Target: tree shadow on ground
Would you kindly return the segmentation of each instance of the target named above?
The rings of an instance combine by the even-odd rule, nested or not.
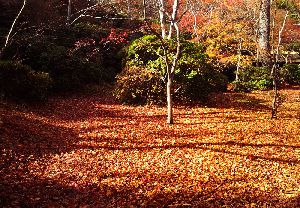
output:
[[[246,143],[240,142],[228,141],[226,142],[198,142],[188,143],[190,142],[182,143],[171,144],[161,145],[149,144],[141,142],[128,143],[128,141],[125,146],[121,144],[112,143],[103,145],[101,144],[92,146],[86,145],[78,145],[78,148],[83,149],[97,149],[120,150],[133,150],[148,151],[156,149],[160,149],[164,150],[171,149],[195,149],[207,150],[219,153],[242,156],[247,158],[251,160],[258,160],[258,159],[275,162],[293,164],[300,164],[300,158],[284,158],[273,156],[269,156],[263,155],[252,153],[244,153],[243,151],[228,149],[228,147],[250,147],[257,148],[268,147],[272,148],[276,147],[280,148],[281,147],[294,149],[300,149],[300,146],[296,145],[284,145],[267,143],[263,144],[256,144]]]
[[[198,142],[194,143],[186,142],[172,144],[160,145],[130,140],[126,140],[131,146],[125,146],[121,142],[124,138],[113,138],[106,137],[106,145],[101,144],[94,146],[80,145],[76,143],[81,140],[78,130],[61,124],[60,122],[69,122],[84,121],[88,119],[119,119],[128,118],[133,119],[137,123],[128,124],[130,128],[138,127],[139,122],[162,121],[165,117],[164,115],[146,116],[131,115],[130,109],[126,112],[113,108],[106,107],[101,104],[101,100],[84,99],[74,102],[67,100],[58,105],[53,103],[43,109],[35,109],[23,113],[13,108],[6,109],[1,118],[0,130],[1,144],[0,189],[0,204],[4,207],[127,207],[131,205],[135,207],[218,207],[230,206],[237,207],[252,205],[259,207],[299,207],[299,195],[284,201],[263,191],[254,189],[251,187],[238,194],[229,195],[234,192],[234,187],[228,189],[227,185],[236,181],[221,181],[213,178],[201,187],[188,187],[171,191],[161,187],[154,194],[138,193],[138,190],[146,191],[156,189],[155,185],[140,184],[140,187],[135,187],[125,184],[118,186],[111,184],[75,184],[70,181],[60,180],[56,181],[35,176],[29,174],[26,166],[30,160],[34,161],[43,156],[57,154],[82,149],[137,150],[143,151],[157,149],[181,149],[185,148],[207,150],[220,153],[243,156],[253,160],[264,160],[290,164],[299,164],[299,160],[241,152],[225,147],[250,147],[254,148],[271,147],[279,147],[299,149],[299,145],[270,144],[272,143],[256,144],[230,141],[224,142]],[[96,127],[86,128],[87,131],[100,130],[110,130],[126,127],[122,123],[109,125],[105,124]],[[166,127],[154,133],[158,135],[165,133],[165,137],[171,136],[187,138],[194,135],[177,133],[172,130],[166,131]],[[59,123],[47,122],[47,118]],[[41,117],[32,118],[33,113]],[[111,173],[110,177],[121,177]],[[246,109],[252,109],[253,106],[246,106]],[[105,177],[98,179],[102,182]],[[128,173],[128,178],[133,173]],[[235,108],[240,109],[239,104]],[[228,103],[228,107],[233,105]],[[212,112],[211,117],[215,116]]]
[[[211,95],[208,102],[208,107],[223,108],[232,108],[242,110],[257,110],[255,111],[264,110],[271,110],[271,103],[269,103],[265,100],[263,99],[259,99],[254,96],[250,96],[252,95],[248,93],[213,93],[215,94],[211,94]]]
[[[288,207],[293,208],[299,207],[299,196],[282,199],[275,196],[271,196],[268,192],[263,191],[259,188],[247,187],[237,192],[236,188],[231,185],[242,182],[246,179],[240,178],[229,180],[221,180],[211,177],[209,181],[192,187],[184,187],[171,190],[163,186],[157,187],[157,184],[141,183],[137,186],[133,186],[131,183],[118,185],[101,183],[97,184],[92,183],[82,184],[69,184],[47,179],[33,178],[25,179],[21,182],[17,182],[6,180],[0,180],[0,203],[2,207],[66,207],[139,207],[224,207],[228,206],[233,207]],[[130,178],[131,173],[121,176]],[[110,177],[118,178],[120,176],[116,175]],[[99,178],[100,181],[105,179]],[[142,177],[138,180],[142,181]]]

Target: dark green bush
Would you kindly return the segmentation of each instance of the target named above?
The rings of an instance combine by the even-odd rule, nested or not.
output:
[[[293,42],[289,44],[288,43],[287,50],[298,52],[296,53],[300,54],[300,41],[296,41],[298,42]]]
[[[52,81],[48,73],[40,72],[35,72],[28,66],[16,62],[2,61],[0,63],[0,91],[2,96],[10,98],[26,100],[40,100],[45,99],[50,88],[52,83]]]
[[[238,87],[234,90],[239,91],[263,90],[271,89],[273,81],[272,83],[271,69],[270,69],[266,67],[250,67],[240,71],[239,78],[240,79],[238,82],[234,82],[234,84]]]
[[[161,44],[158,39],[155,35],[146,35],[142,37],[135,40],[128,46],[127,53],[126,61],[128,66],[132,66],[145,65],[150,61],[154,61],[158,59],[160,54],[163,52],[158,49],[162,50],[161,45]]]
[[[164,95],[165,93],[165,85],[162,79],[160,79],[158,75],[152,72],[145,68],[141,67],[136,67],[127,67],[117,76],[116,89],[114,93],[117,99],[118,99],[124,103],[131,104],[147,104],[156,103],[156,104],[164,102],[166,99]]]
[[[281,76],[282,80],[288,84],[292,84],[292,85],[296,84],[300,84],[300,65],[296,64],[287,64],[283,66],[280,71],[281,72]]]
[[[160,103],[165,101],[165,87],[166,65],[163,56],[163,48],[159,39],[155,36],[151,35],[146,35],[132,42],[128,48],[127,52],[127,56],[125,60],[125,70],[118,76],[116,94],[119,99],[128,103]],[[217,91],[226,91],[227,81],[226,77],[215,70],[208,62],[208,56],[204,52],[203,47],[199,44],[183,41],[181,42],[182,52],[175,72],[174,85],[174,99],[185,101],[205,101],[209,93]],[[176,50],[176,42],[172,40],[164,45],[169,46],[166,48],[169,60],[171,60]]]
[[[31,77],[30,83],[31,81],[30,86],[31,90],[27,93],[29,93],[29,98],[31,98],[37,100],[43,100],[47,99],[49,92],[53,85],[53,82],[48,73],[42,72],[37,72],[31,71],[30,74],[30,79]]]
[[[91,23],[80,22],[76,24],[75,24],[73,28],[73,30],[77,39],[89,37],[90,38],[96,39],[98,42],[100,37],[101,38],[107,36],[109,33],[109,31],[105,29],[104,29],[98,25]]]
[[[276,4],[279,9],[282,9],[295,10],[297,7],[293,1],[285,0],[277,0],[277,4]]]
[[[185,81],[187,82],[183,85],[184,89],[183,93],[185,97],[185,99],[191,101],[196,100],[204,102],[207,98],[210,93],[215,92],[225,92],[227,89],[228,80],[226,76],[216,71],[210,69],[206,69],[196,75],[188,80]]]
[[[33,70],[43,72],[49,73],[49,74],[53,81],[53,90],[58,91],[65,91],[77,89],[81,84],[93,83],[112,82],[116,76],[116,71],[109,68],[104,68],[101,48],[95,44],[93,39],[87,39],[79,40],[76,44],[72,43],[74,48],[68,48],[64,46],[55,44],[56,43],[50,41],[46,38],[34,39],[24,40],[19,46],[15,46],[6,50],[11,51],[16,50],[20,59],[22,59],[24,64],[29,65]]]
[[[63,91],[75,89],[79,87],[84,84],[95,83],[100,84],[103,82],[110,82],[114,80],[115,73],[108,70],[110,69],[106,69],[101,66],[101,62],[93,62],[87,61],[80,57],[74,56],[66,56],[65,59],[61,59],[53,64],[48,66],[48,68],[50,75],[53,79],[54,83],[54,90],[59,91]],[[50,54],[47,58],[51,58]],[[52,64],[52,60],[47,60],[51,62]]]

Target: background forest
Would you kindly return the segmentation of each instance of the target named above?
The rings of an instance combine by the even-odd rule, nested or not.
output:
[[[20,1],[1,1],[0,33],[2,46],[0,68],[1,96],[24,100],[42,100],[54,93],[75,91],[87,84],[113,84],[115,88],[115,96],[123,102],[135,104],[154,103],[164,103],[166,99],[165,93],[166,73],[162,43],[158,37],[161,32],[159,15],[160,11],[158,1],[150,0],[138,1],[132,0],[124,1],[61,1],[49,0],[41,2],[33,0],[25,1],[24,9],[18,18],[8,39],[7,35],[22,5]],[[197,101],[205,101],[209,93],[228,90],[227,85],[231,83],[229,88],[238,91],[264,90],[272,87],[271,67],[263,67],[257,53],[258,29],[260,2],[256,1],[239,0],[235,1],[230,0],[194,1],[181,1],[178,8],[181,48],[182,49],[175,73],[173,92],[175,100],[184,102]],[[277,61],[280,66],[280,83],[287,85],[300,84],[299,53],[300,47],[299,2],[295,0],[278,0],[272,2],[270,28],[271,53],[275,54],[279,39],[279,32],[284,23],[284,29],[281,36],[282,40],[279,45],[280,57]],[[170,38],[167,50],[168,58],[175,54],[176,48],[176,39]],[[166,0],[166,10],[171,10],[172,3]],[[286,11],[289,11],[286,22],[284,22]]]
[[[115,207],[191,207],[220,208],[237,207],[254,208],[300,208],[300,14],[300,0],[77,0],[0,0],[0,206],[6,208],[47,207],[73,207],[82,208]]]

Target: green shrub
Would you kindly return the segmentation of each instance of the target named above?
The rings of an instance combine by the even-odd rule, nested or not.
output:
[[[31,80],[29,81],[31,82],[30,86],[31,90],[27,93],[29,93],[29,98],[32,98],[38,100],[44,100],[46,99],[51,88],[52,88],[53,82],[48,73],[42,72],[37,72],[31,71],[29,76]]]
[[[78,73],[83,68],[82,64],[80,60],[69,56],[67,48],[63,46],[59,46],[49,42],[44,42],[36,41],[31,43],[28,47],[26,51],[26,56],[25,63],[29,65],[34,69],[38,71],[49,73],[53,81],[53,89],[56,91],[63,91],[72,89],[79,86],[81,82]]]
[[[162,79],[159,78],[155,73],[150,71],[145,68],[141,67],[126,67],[117,77],[116,88],[114,93],[116,98],[124,103],[131,104],[147,104],[156,103],[156,104],[164,102],[166,99],[164,95],[165,93],[165,85]]]
[[[215,92],[223,92],[227,90],[227,88],[228,80],[226,76],[220,73],[213,70],[207,69],[208,70],[204,70],[188,80],[186,82],[183,86],[184,86],[183,94],[184,94],[185,99],[191,101],[196,100],[200,101],[205,102],[205,101],[210,93]]]
[[[165,87],[166,65],[163,56],[164,52],[160,41],[156,36],[150,35],[146,35],[132,42],[127,49],[127,55],[125,61],[125,69],[117,78],[116,92],[117,98],[124,102],[131,103],[160,103],[165,101]],[[203,47],[199,44],[183,41],[181,44],[182,49],[181,56],[175,71],[174,84],[174,99],[185,101],[205,101],[209,93],[217,91],[226,91],[227,81],[225,76],[215,70],[208,62],[208,56],[204,52]],[[176,42],[172,40],[166,44],[168,57],[171,61],[176,49]]]
[[[37,38],[31,34],[25,33],[15,37],[15,42],[5,49],[3,58],[9,60],[15,59],[22,60],[22,63],[29,66],[35,71],[48,73],[53,81],[53,85],[52,90],[57,91],[65,91],[77,89],[79,87],[84,84],[110,82],[114,81],[117,72],[116,68],[108,67],[104,64],[104,59],[108,60],[107,55],[104,56],[104,50],[99,42],[101,38],[100,29],[94,25],[81,23],[77,25],[73,28],[64,26],[57,28],[54,30],[45,31],[44,35],[39,35]],[[115,58],[111,57],[110,60],[115,65]],[[91,38],[97,35],[97,39]],[[117,51],[113,55],[117,56]],[[92,37],[84,37],[90,35]]]
[[[160,54],[162,54],[162,51],[161,44],[158,39],[155,35],[146,35],[142,37],[135,40],[128,46],[127,53],[126,61],[128,66],[132,66],[145,65],[150,61],[153,61],[158,59]]]
[[[91,38],[96,39],[99,41],[99,38],[104,37],[108,34],[109,34],[109,31],[100,27],[100,26],[95,24],[82,22],[78,22],[80,23],[75,24],[73,28],[73,30],[77,39],[81,38],[85,38],[87,37]]]
[[[296,9],[296,6],[294,2],[293,1],[285,0],[277,0],[277,7],[280,9],[285,9],[292,10]]]
[[[289,44],[288,43],[287,50],[298,52],[296,53],[300,54],[300,41],[295,41],[297,42],[293,42]]]
[[[243,91],[262,90],[266,90],[271,88],[273,83],[271,75],[271,69],[270,69],[266,67],[250,67],[240,71],[239,78],[241,79],[237,82],[233,83],[238,87],[234,90],[239,91]]]
[[[30,66],[33,70],[41,72],[49,73],[49,74],[53,81],[53,90],[58,91],[66,91],[76,89],[82,84],[93,83],[111,82],[115,79],[116,71],[103,68],[102,53],[98,46],[86,44],[83,39],[82,44],[78,43],[75,49],[70,49],[64,46],[58,45],[43,38],[35,40],[30,40],[27,44],[23,43],[25,45],[19,48],[23,50],[19,50],[20,54],[20,58],[24,60],[23,63]]]
[[[16,99],[29,100],[40,100],[45,99],[50,88],[52,83],[52,81],[48,73],[40,72],[35,72],[28,66],[16,62],[0,61],[0,89],[2,96]]]
[[[296,84],[300,84],[300,65],[294,64],[287,64],[283,66],[280,71],[281,73],[282,80],[288,84],[292,84],[292,85]]]

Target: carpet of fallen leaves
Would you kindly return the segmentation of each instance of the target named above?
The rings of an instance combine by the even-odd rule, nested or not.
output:
[[[21,106],[8,101],[0,101],[0,203],[2,207],[78,207],[82,208],[93,207],[300,207],[300,87],[280,91],[282,103],[279,109],[278,119],[270,119],[270,111],[271,91],[247,93],[234,93],[216,94],[211,97],[208,106],[175,106],[175,125],[166,125],[166,108],[155,106],[141,106],[133,107],[121,105],[109,98],[103,97],[102,93],[51,98],[47,103],[31,106]]]

